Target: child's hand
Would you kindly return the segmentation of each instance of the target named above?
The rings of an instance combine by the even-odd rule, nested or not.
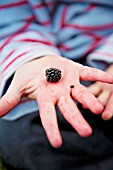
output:
[[[102,113],[102,118],[105,120],[110,120],[108,119],[112,118],[113,114],[113,84],[109,84],[100,82],[97,82],[93,84],[88,87],[88,89],[92,94],[96,96],[99,101],[101,102],[104,107],[104,111]],[[111,74],[112,76],[113,74],[113,65],[112,65],[105,71]]]
[[[100,81],[104,82],[113,83],[113,77],[102,71],[88,67],[83,66],[68,59],[57,56],[47,56],[42,58],[34,60],[21,66],[16,72],[11,84],[6,94],[1,98],[0,103],[0,116],[2,117],[15,107],[19,103],[20,99],[24,96],[28,97],[30,99],[35,99],[38,103],[42,124],[46,132],[48,138],[53,147],[59,147],[62,143],[62,139],[58,127],[56,114],[55,109],[55,105],[57,104],[62,113],[65,118],[81,136],[88,136],[92,133],[92,129],[86,121],[81,114],[72,98],[78,101],[89,108],[93,113],[97,114],[103,112],[103,107],[102,105],[93,94],[88,91],[86,87],[82,86],[79,81],[81,80],[79,79],[86,80]],[[61,69],[62,78],[59,82],[53,83],[47,82],[45,74],[45,70],[51,67]],[[70,88],[71,85],[74,85],[74,88]]]

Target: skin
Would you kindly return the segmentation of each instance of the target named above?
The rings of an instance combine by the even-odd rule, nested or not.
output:
[[[102,113],[102,117],[104,120],[108,120],[112,118],[113,116],[113,84],[109,84],[100,82],[97,82],[93,84],[88,87],[88,89],[91,93],[97,97],[97,98],[101,103],[104,107],[104,109]],[[106,71],[108,73],[112,75],[113,75],[113,63],[111,66],[110,65]],[[85,109],[85,106],[84,107]]]
[[[89,67],[83,66],[68,59],[64,58],[60,56],[47,56],[42,58],[31,61],[21,66],[15,73],[14,77],[10,86],[8,90],[5,95],[1,98],[0,103],[0,117],[3,117],[5,115],[17,105],[22,97],[26,97],[30,99],[34,99],[37,101],[39,108],[41,121],[51,145],[56,148],[60,147],[62,144],[62,138],[58,126],[56,113],[55,109],[55,105],[59,105],[58,106],[66,120],[67,120],[78,133],[81,137],[86,137],[92,134],[92,130],[90,126],[83,117],[73,99],[77,100],[91,110],[94,114],[100,114],[103,110],[103,106],[93,94],[89,92],[87,88],[80,84],[80,80],[89,81],[87,80],[100,81],[109,83],[113,83],[113,76],[111,76],[105,72]],[[60,69],[62,73],[62,77],[59,82],[55,83],[51,83],[46,81],[45,70],[51,67]],[[70,85],[74,85],[74,88],[70,88]],[[95,102],[95,107],[93,106]]]

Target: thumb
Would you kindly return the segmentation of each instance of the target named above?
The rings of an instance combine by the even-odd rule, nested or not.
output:
[[[0,117],[3,117],[4,116],[10,111],[19,103],[21,96],[20,92],[19,91],[16,86],[16,84],[12,82],[10,86],[9,87],[8,91],[6,93],[0,100]]]

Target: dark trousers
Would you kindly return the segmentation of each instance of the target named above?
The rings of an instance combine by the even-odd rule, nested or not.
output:
[[[42,126],[38,112],[33,113],[22,117],[15,121],[7,121],[0,119],[0,153],[5,163],[11,166],[11,170],[15,169],[18,170],[22,169],[23,170],[91,170],[113,170],[113,118],[109,121],[102,121],[101,116],[95,116],[87,110],[85,111],[80,108],[81,111],[86,120],[89,122],[93,129],[93,133],[92,136],[85,138],[80,137],[77,133],[64,119],[62,115],[57,108],[57,112],[59,124],[59,126],[63,140],[63,144],[61,148],[57,149],[52,148],[47,138],[44,130]]]

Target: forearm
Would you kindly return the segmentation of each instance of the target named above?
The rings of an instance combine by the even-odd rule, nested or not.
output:
[[[0,70],[1,74],[0,79],[0,83],[1,87],[0,92],[1,94],[4,86],[4,82],[15,72],[15,70],[25,63],[37,58],[47,55],[59,55],[59,51],[58,50],[55,46],[55,44],[51,41],[52,37],[50,38],[49,39],[50,34],[48,32],[48,37],[44,37],[44,35],[40,35],[40,32],[31,31],[25,32],[16,35],[12,35],[4,40],[4,42],[1,38],[0,45],[1,43],[0,50],[1,48],[0,59]]]
[[[98,47],[98,49],[97,49],[88,55],[87,59],[87,63],[93,67],[99,68],[104,70],[105,69],[110,66],[113,62],[113,47],[112,49],[113,41],[113,34],[112,34],[108,36],[109,37],[100,42],[100,45]]]

